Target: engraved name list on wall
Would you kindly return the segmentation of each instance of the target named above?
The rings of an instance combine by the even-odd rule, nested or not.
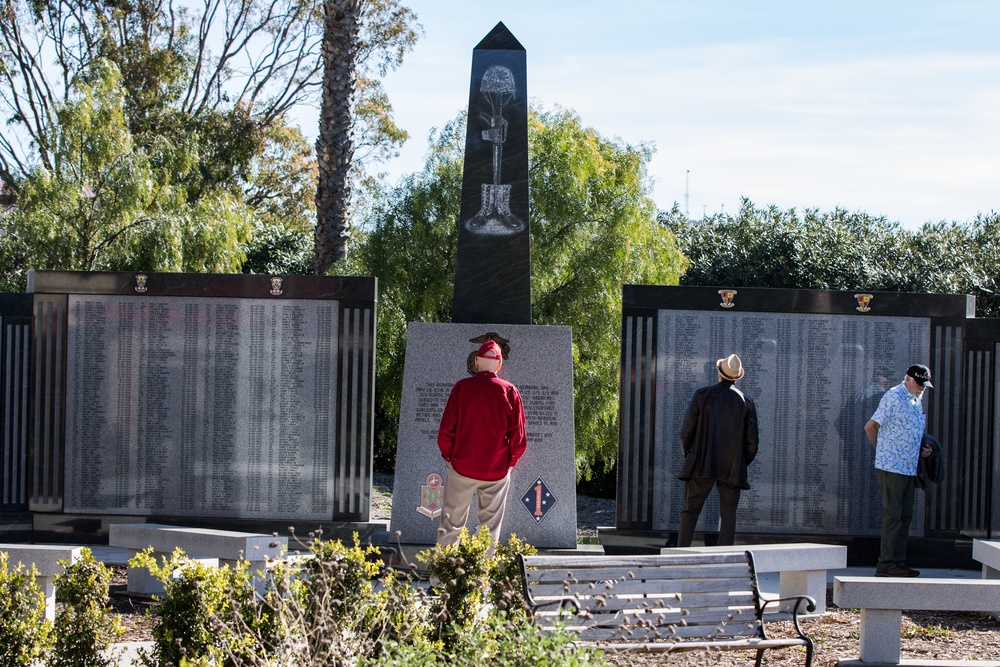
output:
[[[68,307],[66,421],[66,512],[98,511],[137,515],[328,519],[332,512],[333,484],[332,425],[334,421],[338,307],[335,301],[154,297],[70,296]]]
[[[697,388],[716,382],[715,359],[737,350],[746,368],[746,376],[736,385],[756,402],[759,420],[760,450],[749,471],[751,489],[743,492],[740,507],[740,529],[748,532],[878,534],[881,516],[873,467],[873,451],[862,430],[885,390],[901,381],[903,370],[914,360],[927,359],[930,342],[930,327],[928,319],[837,315],[660,310],[659,317],[660,344],[657,395],[662,398],[657,412],[658,460],[654,484],[658,487],[655,528],[674,529],[683,500],[683,484],[675,480],[683,461],[678,436],[688,402]]]

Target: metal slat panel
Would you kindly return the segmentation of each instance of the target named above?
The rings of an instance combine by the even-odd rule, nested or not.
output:
[[[58,511],[62,509],[63,493],[64,424],[62,407],[65,396],[65,378],[66,300],[64,296],[35,296],[35,329],[32,349],[34,386],[31,449],[31,483],[29,506],[32,511]]]
[[[990,439],[988,443],[989,463],[990,476],[987,485],[991,499],[989,503],[990,515],[987,531],[987,538],[996,538],[1000,533],[1000,492],[995,488],[1000,480],[1000,428],[1000,391],[996,390],[997,378],[1000,378],[1000,341],[991,347],[992,357],[990,381],[988,385],[992,393],[989,403],[992,410],[989,422],[989,433]]]
[[[371,458],[372,444],[374,349],[374,311],[370,308],[356,308],[342,304],[339,319],[338,399],[335,454],[335,487],[334,520],[368,521],[370,516],[372,462]]]
[[[652,498],[655,407],[654,397],[656,376],[655,361],[656,330],[654,316],[634,315],[627,314],[623,317],[621,383],[619,417],[621,450],[619,454],[619,484],[617,510],[617,526],[627,528],[650,529],[652,525]]]
[[[27,508],[28,440],[29,385],[30,323],[18,321],[19,318],[4,318],[2,336],[3,344],[2,357],[3,386],[1,391],[3,398],[3,430],[0,439],[0,508],[7,510],[22,510]]]

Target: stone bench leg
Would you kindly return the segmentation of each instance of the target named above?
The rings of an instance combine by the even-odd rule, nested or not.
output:
[[[145,568],[137,568],[129,566],[127,574],[127,593],[146,596],[163,596],[165,592],[164,585]],[[212,567],[219,567],[219,558],[191,558],[191,560]],[[158,564],[162,565],[169,560],[172,554],[154,552],[153,556]],[[129,549],[129,561],[140,551]]]
[[[50,576],[38,575],[36,581],[44,594],[45,604],[44,615],[45,619],[51,622],[55,622],[56,610],[56,596],[54,580],[54,576]]]
[[[985,579],[994,579],[992,580],[1000,579],[1000,569],[997,569],[983,563],[982,568],[982,578]],[[996,620],[1000,620],[1000,609],[990,612],[990,616]]]
[[[900,660],[900,646],[902,610],[888,610],[862,609],[860,620],[860,658],[863,663],[875,663],[898,664]]]
[[[252,560],[247,559],[249,563],[248,572],[251,577],[251,583],[257,594],[263,596],[267,589],[269,579],[267,569],[268,559]],[[235,568],[240,561],[235,560],[221,560],[219,564]]]
[[[779,597],[785,598],[800,595],[809,595],[816,601],[816,613],[821,614],[826,612],[827,584],[827,574],[825,570],[813,570],[809,571],[789,571],[781,572],[779,578]],[[781,610],[791,612],[794,607],[794,603],[782,603]],[[801,609],[804,614],[805,609]]]

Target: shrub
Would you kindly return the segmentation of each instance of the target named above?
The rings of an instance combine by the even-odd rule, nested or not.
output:
[[[486,527],[480,527],[478,534],[470,535],[464,527],[457,542],[448,546],[437,545],[417,555],[418,560],[425,563],[437,587],[442,608],[438,616],[439,628],[448,636],[453,630],[465,628],[473,622],[487,600],[492,562],[487,556],[491,541],[490,533]]]
[[[526,619],[530,617],[530,610],[527,604],[522,583],[522,577],[518,560],[519,554],[532,555],[537,553],[537,548],[518,539],[516,535],[511,535],[508,543],[497,546],[492,567],[489,571],[490,587],[490,601],[498,612]]]
[[[442,664],[482,667],[486,665],[582,667],[605,664],[598,653],[574,647],[570,636],[556,632],[544,633],[532,624],[524,606],[516,560],[518,553],[534,553],[534,548],[514,538],[489,559],[490,533],[483,531],[471,537],[465,532],[457,545],[429,550],[418,556],[442,582],[437,597],[416,586],[408,574],[380,568],[377,548],[360,546],[357,535],[349,548],[338,541],[310,540],[307,554],[270,563],[267,589],[262,596],[254,594],[245,568],[207,568],[184,559],[178,551],[163,567],[154,563],[150,551],[136,557],[134,565],[146,566],[167,588],[154,625],[155,653],[142,658],[146,665],[186,664],[192,667],[253,667],[331,665],[406,667]]]
[[[608,665],[600,651],[577,647],[570,635],[556,631],[545,632],[525,620],[515,621],[491,614],[478,624],[474,632],[460,632],[455,634],[455,641],[445,650],[439,645],[398,643],[391,645],[379,661],[362,661],[361,667],[424,667],[431,664],[445,664],[455,667],[521,667],[528,664],[534,667],[603,667]]]
[[[55,577],[56,598],[63,603],[56,616],[54,627],[54,644],[49,667],[111,667],[117,663],[115,657],[110,655],[111,644],[125,632],[118,616],[109,613],[109,590],[111,571],[102,564],[96,561],[89,549],[83,548],[79,559],[71,564],[66,561],[60,561],[64,568],[63,572]]]
[[[239,665],[238,657],[254,649],[250,632],[259,632],[267,639],[271,635],[262,625],[269,617],[257,618],[253,590],[248,561],[241,561],[234,567],[212,567],[189,558],[179,549],[163,564],[157,563],[151,548],[134,556],[129,562],[130,567],[144,567],[164,585],[165,591],[158,606],[146,612],[152,616],[153,653],[142,651],[140,657],[143,664],[152,667],[160,665],[180,665],[183,658],[191,665]],[[261,622],[244,623],[249,633],[236,634],[230,630],[240,625],[233,621],[245,618]]]
[[[378,660],[391,642],[432,645],[426,614],[428,607],[425,594],[413,587],[409,578],[391,571],[380,574],[377,548],[360,546],[356,534],[353,546],[347,547],[338,541],[310,540],[306,556],[272,563],[268,577],[268,588],[263,597],[257,598],[253,614],[233,615],[222,621],[228,635],[245,638],[240,653],[224,652],[229,664],[250,666],[295,665],[353,665],[364,659]]]
[[[38,573],[35,567],[25,568],[20,562],[15,569],[8,566],[8,553],[0,551],[0,667],[26,667],[46,658],[50,647],[50,626],[44,617],[45,607],[44,593],[36,581]]]

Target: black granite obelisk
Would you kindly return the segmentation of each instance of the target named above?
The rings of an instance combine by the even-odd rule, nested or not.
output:
[[[576,485],[572,334],[570,327],[531,324],[527,110],[525,50],[501,22],[474,48],[461,206],[459,220],[452,322],[408,322],[395,468],[392,519],[384,544],[430,545],[435,541],[441,513],[441,488],[449,474],[437,445],[438,429],[450,389],[457,380],[470,375],[468,361],[484,339],[500,342],[505,361],[498,375],[519,387],[524,401],[528,450],[512,472],[503,528],[505,541],[512,534],[539,548],[574,548],[576,544]],[[468,526],[471,535],[477,531],[473,519]]]
[[[528,141],[525,49],[501,22],[474,48],[473,55],[461,207],[458,234],[452,319],[453,323],[531,324],[528,171]]]

